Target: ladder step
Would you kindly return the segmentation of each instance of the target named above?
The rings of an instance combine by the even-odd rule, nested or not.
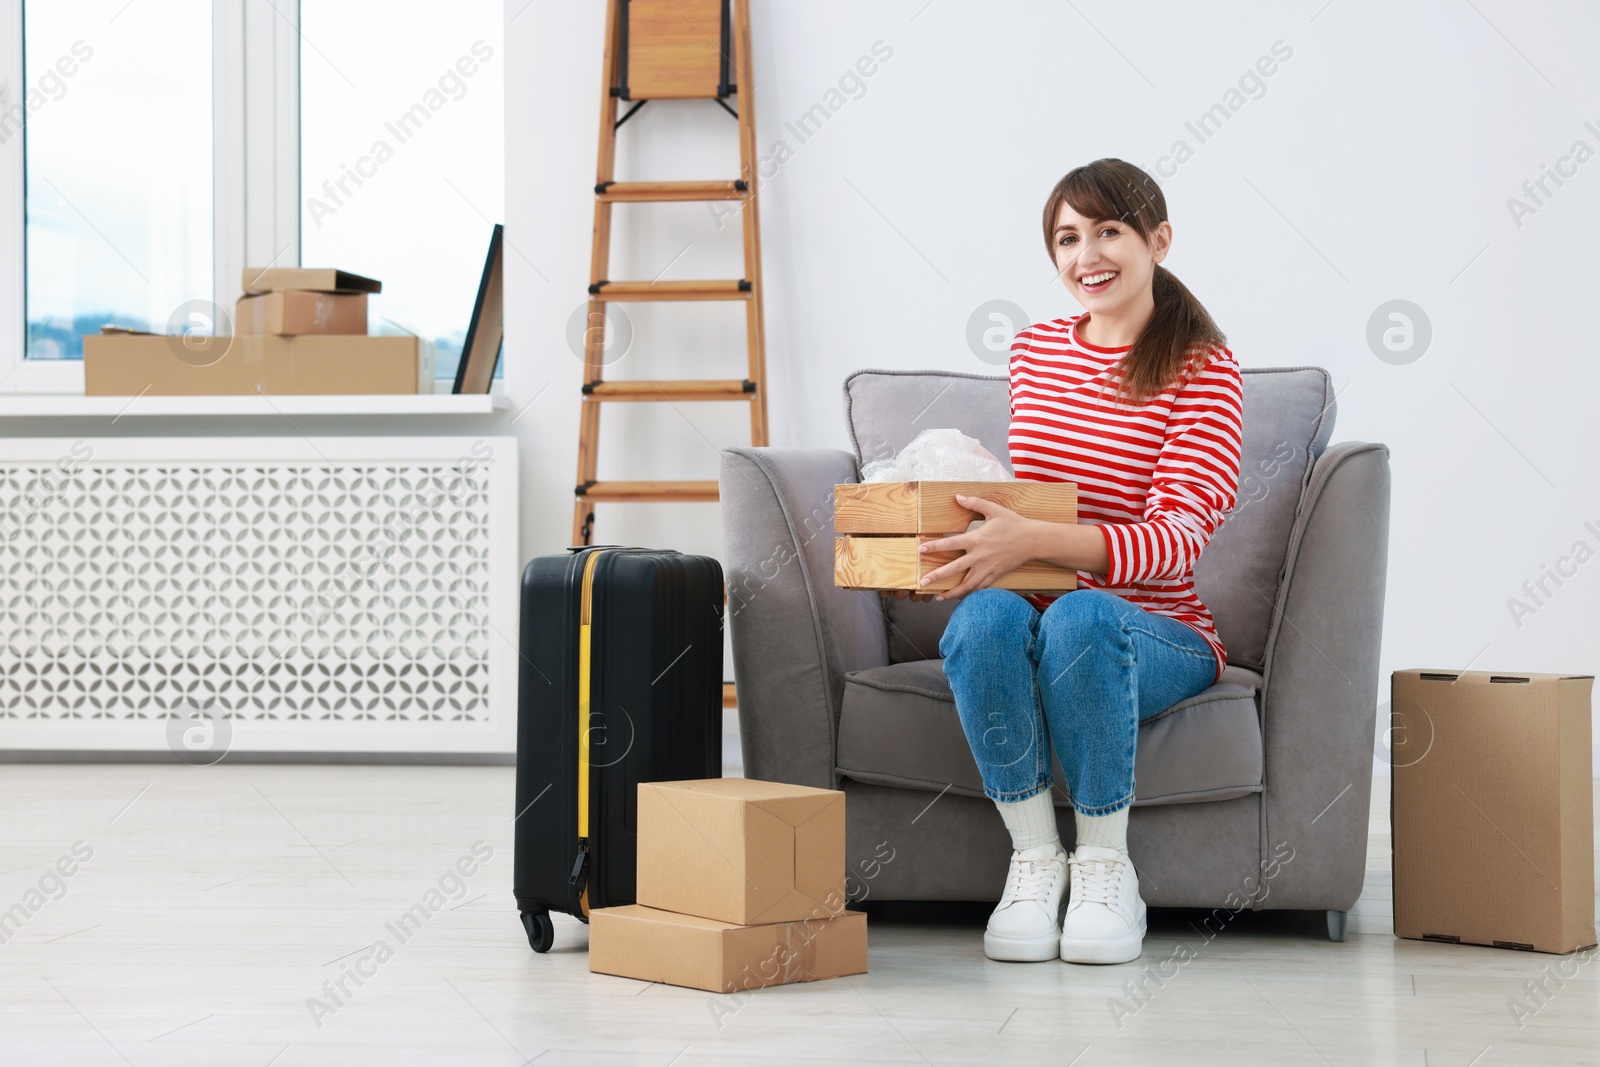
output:
[[[730,200],[743,199],[748,195],[748,183],[743,180],[709,181],[670,181],[606,182],[595,186],[598,201],[605,202],[652,202]]]
[[[719,484],[716,480],[701,481],[597,481],[578,488],[578,494],[588,500],[650,502],[714,501],[719,500]]]
[[[707,300],[744,300],[750,297],[752,286],[747,280],[691,280],[648,282],[630,281],[601,281],[590,286],[589,293],[608,301],[684,301]]]
[[[613,401],[707,401],[755,399],[756,385],[748,380],[624,380],[591,382],[583,386],[583,393],[596,400]]]

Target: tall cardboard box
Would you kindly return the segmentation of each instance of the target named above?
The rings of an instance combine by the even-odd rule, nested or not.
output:
[[[719,779],[639,783],[637,816],[637,902],[647,907],[741,925],[780,923],[839,915],[846,908],[844,794],[840,791],[738,778]]]
[[[1390,682],[1393,723],[1391,819],[1395,934],[1401,937],[1563,953],[1596,944],[1591,749],[1591,694],[1594,676],[1412,670],[1395,671]]]

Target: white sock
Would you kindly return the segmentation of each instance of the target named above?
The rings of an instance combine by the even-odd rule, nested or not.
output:
[[[1096,816],[1090,816],[1075,811],[1076,836],[1078,845],[1087,845],[1127,852],[1127,831],[1129,808],[1125,807],[1114,813]]]
[[[1050,845],[1058,850],[1062,849],[1050,791],[1046,791],[1024,800],[1013,802],[995,802],[1011,835],[1014,850],[1018,851]]]

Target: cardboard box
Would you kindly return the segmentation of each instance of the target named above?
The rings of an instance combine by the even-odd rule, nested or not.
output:
[[[854,589],[937,591],[952,589],[965,576],[956,574],[924,587],[919,583],[925,574],[963,555],[960,551],[920,553],[919,543],[966,531],[983,514],[956,504],[956,494],[979,496],[1003,505],[1028,518],[1065,523],[1077,523],[1076,483],[1021,480],[1017,481],[924,481],[839,484],[834,487],[835,586]],[[994,581],[993,587],[1028,592],[1057,593],[1077,588],[1076,571],[1040,561],[1030,561]]]
[[[206,337],[188,339],[174,336],[117,334],[84,336],[85,395],[229,395],[263,393],[270,395],[317,394],[417,394],[424,383],[430,391],[432,370],[427,354],[430,348],[411,336],[382,337],[342,335]]]
[[[1395,671],[1391,680],[1393,903],[1395,934],[1400,937],[1562,953],[1596,944],[1591,749],[1591,694],[1594,676],[1411,670]]]
[[[634,904],[600,909],[590,912],[589,969],[595,972],[726,993],[863,973],[867,971],[867,923],[865,913],[847,912],[831,917],[754,925],[738,925]]]
[[[284,267],[256,268],[246,267],[242,277],[242,288],[245,293],[256,293],[287,290],[298,290],[351,293],[355,292],[382,293],[382,282],[333,268],[302,268]]]
[[[236,305],[235,330],[236,335],[365,335],[368,326],[367,293],[331,293],[296,290],[288,290],[241,296]]]
[[[645,906],[737,924],[775,923],[842,913],[846,901],[844,793],[839,791],[737,778],[724,778],[638,784],[636,901]]]

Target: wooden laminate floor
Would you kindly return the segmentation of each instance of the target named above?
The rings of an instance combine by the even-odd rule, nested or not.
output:
[[[290,1066],[321,1064],[598,1064],[864,1063],[1473,1065],[1600,1063],[1600,967],[1576,959],[1395,940],[1391,935],[1385,778],[1374,799],[1368,881],[1345,944],[1328,943],[1315,916],[1243,916],[1205,943],[1181,913],[1155,912],[1141,962],[1112,968],[988,962],[981,953],[981,913],[962,923],[874,921],[870,932],[870,974],[730,997],[588,973],[585,926],[558,916],[554,951],[538,957],[526,946],[511,899],[513,777],[510,768],[247,766],[7,766],[0,775],[0,906],[43,904],[0,932],[0,1064]],[[402,943],[387,924],[429,900],[442,905]],[[327,990],[359,959],[371,973],[335,1003]],[[476,849],[482,864],[458,885],[447,873]],[[1158,972],[1184,943],[1196,958]],[[1534,1001],[1524,983],[1544,980],[1545,996]],[[1138,1000],[1126,989],[1152,971]]]

